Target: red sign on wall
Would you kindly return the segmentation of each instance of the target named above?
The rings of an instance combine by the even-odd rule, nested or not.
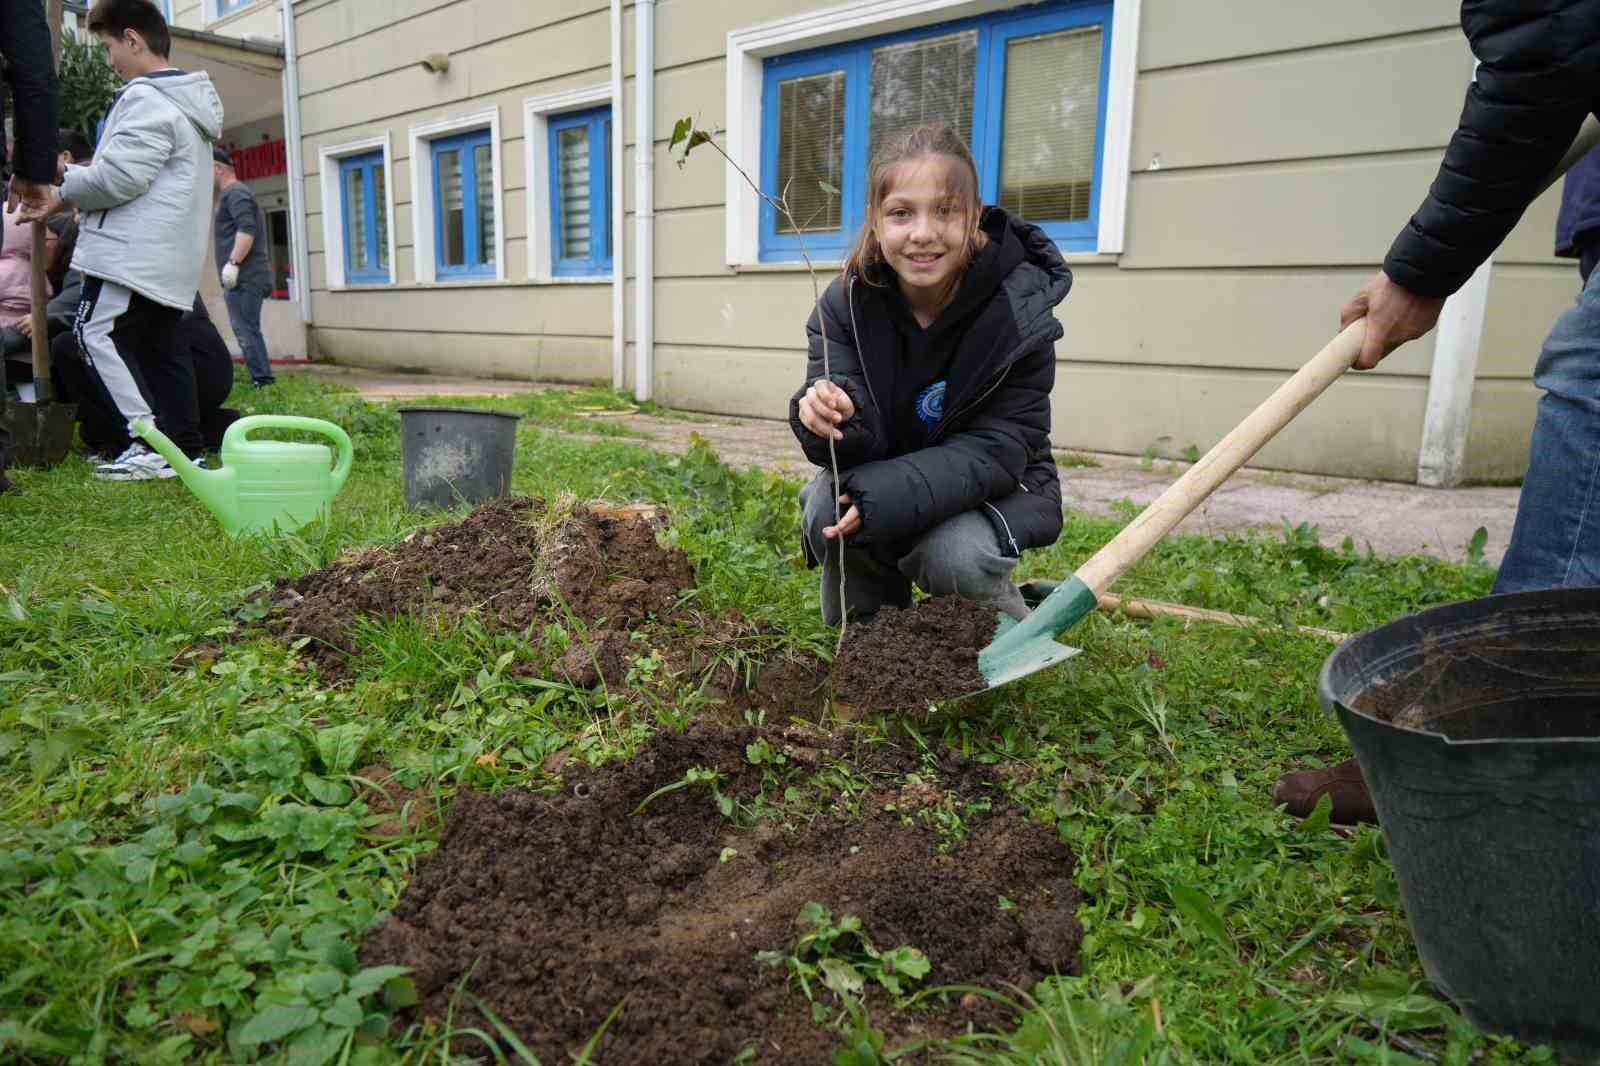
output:
[[[233,161],[236,175],[241,180],[251,180],[287,172],[286,144],[284,139],[280,138],[249,147],[241,148],[232,145],[226,146]]]

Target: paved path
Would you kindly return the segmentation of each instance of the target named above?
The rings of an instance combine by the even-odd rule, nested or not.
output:
[[[1381,555],[1425,554],[1452,560],[1461,560],[1476,529],[1487,529],[1486,559],[1497,564],[1509,539],[1517,497],[1516,488],[1425,489],[1414,485],[1310,476],[1247,468],[1237,473],[1179,528],[1208,535],[1251,528],[1281,529],[1283,523],[1316,525],[1325,544],[1338,545],[1348,535],[1359,548],[1369,544]],[[811,472],[784,421],[711,415],[668,418],[637,413],[606,418],[640,433],[651,446],[671,451],[686,450],[692,431],[707,438],[726,462],[738,466],[759,466],[803,476]],[[1185,464],[1159,461],[1149,465],[1131,457],[1097,454],[1085,457],[1099,465],[1062,468],[1063,496],[1068,508],[1098,515],[1113,515],[1116,500],[1148,504],[1183,471]],[[454,376],[392,374],[314,365],[301,372],[351,384],[370,399],[391,399],[433,395],[519,394],[555,386]]]

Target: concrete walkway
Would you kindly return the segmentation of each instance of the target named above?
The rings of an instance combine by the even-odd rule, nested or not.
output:
[[[1323,543],[1336,546],[1349,536],[1360,550],[1369,544],[1381,555],[1424,554],[1459,562],[1479,526],[1487,530],[1486,560],[1497,565],[1509,540],[1518,493],[1515,488],[1428,489],[1406,484],[1320,477],[1247,468],[1240,471],[1180,526],[1180,530],[1212,535],[1252,528],[1282,529],[1283,523],[1318,526]],[[807,477],[813,468],[802,458],[786,421],[691,414],[671,418],[635,413],[597,415],[641,434],[643,443],[668,451],[685,451],[692,432],[707,438],[726,462],[738,466],[757,466]],[[1186,464],[1158,460],[1151,464],[1127,456],[1062,452],[1058,461],[1093,461],[1097,466],[1062,466],[1063,497],[1068,508],[1102,516],[1113,515],[1118,500],[1147,505],[1185,469]],[[454,376],[392,374],[315,364],[297,372],[348,383],[369,399],[386,400],[444,395],[510,395],[559,386]]]

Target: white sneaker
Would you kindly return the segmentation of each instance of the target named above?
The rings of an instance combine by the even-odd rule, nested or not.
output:
[[[93,474],[98,480],[128,481],[162,479],[176,477],[176,472],[164,458],[141,442],[132,443],[115,461],[98,465]]]

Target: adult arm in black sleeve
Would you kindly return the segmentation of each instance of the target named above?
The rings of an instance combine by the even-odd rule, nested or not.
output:
[[[57,86],[52,64],[52,48],[49,28],[41,0],[0,0],[0,51],[8,65],[14,112],[14,157],[11,162],[13,173],[29,181],[48,184],[56,178]]]
[[[1458,130],[1452,138],[1427,197],[1391,246],[1383,267],[1390,279],[1414,294],[1441,299],[1458,290],[1509,234],[1570,145],[1583,120],[1600,98],[1600,5],[1570,0],[1469,0],[1463,7],[1463,24],[1481,63],[1467,92]]]

